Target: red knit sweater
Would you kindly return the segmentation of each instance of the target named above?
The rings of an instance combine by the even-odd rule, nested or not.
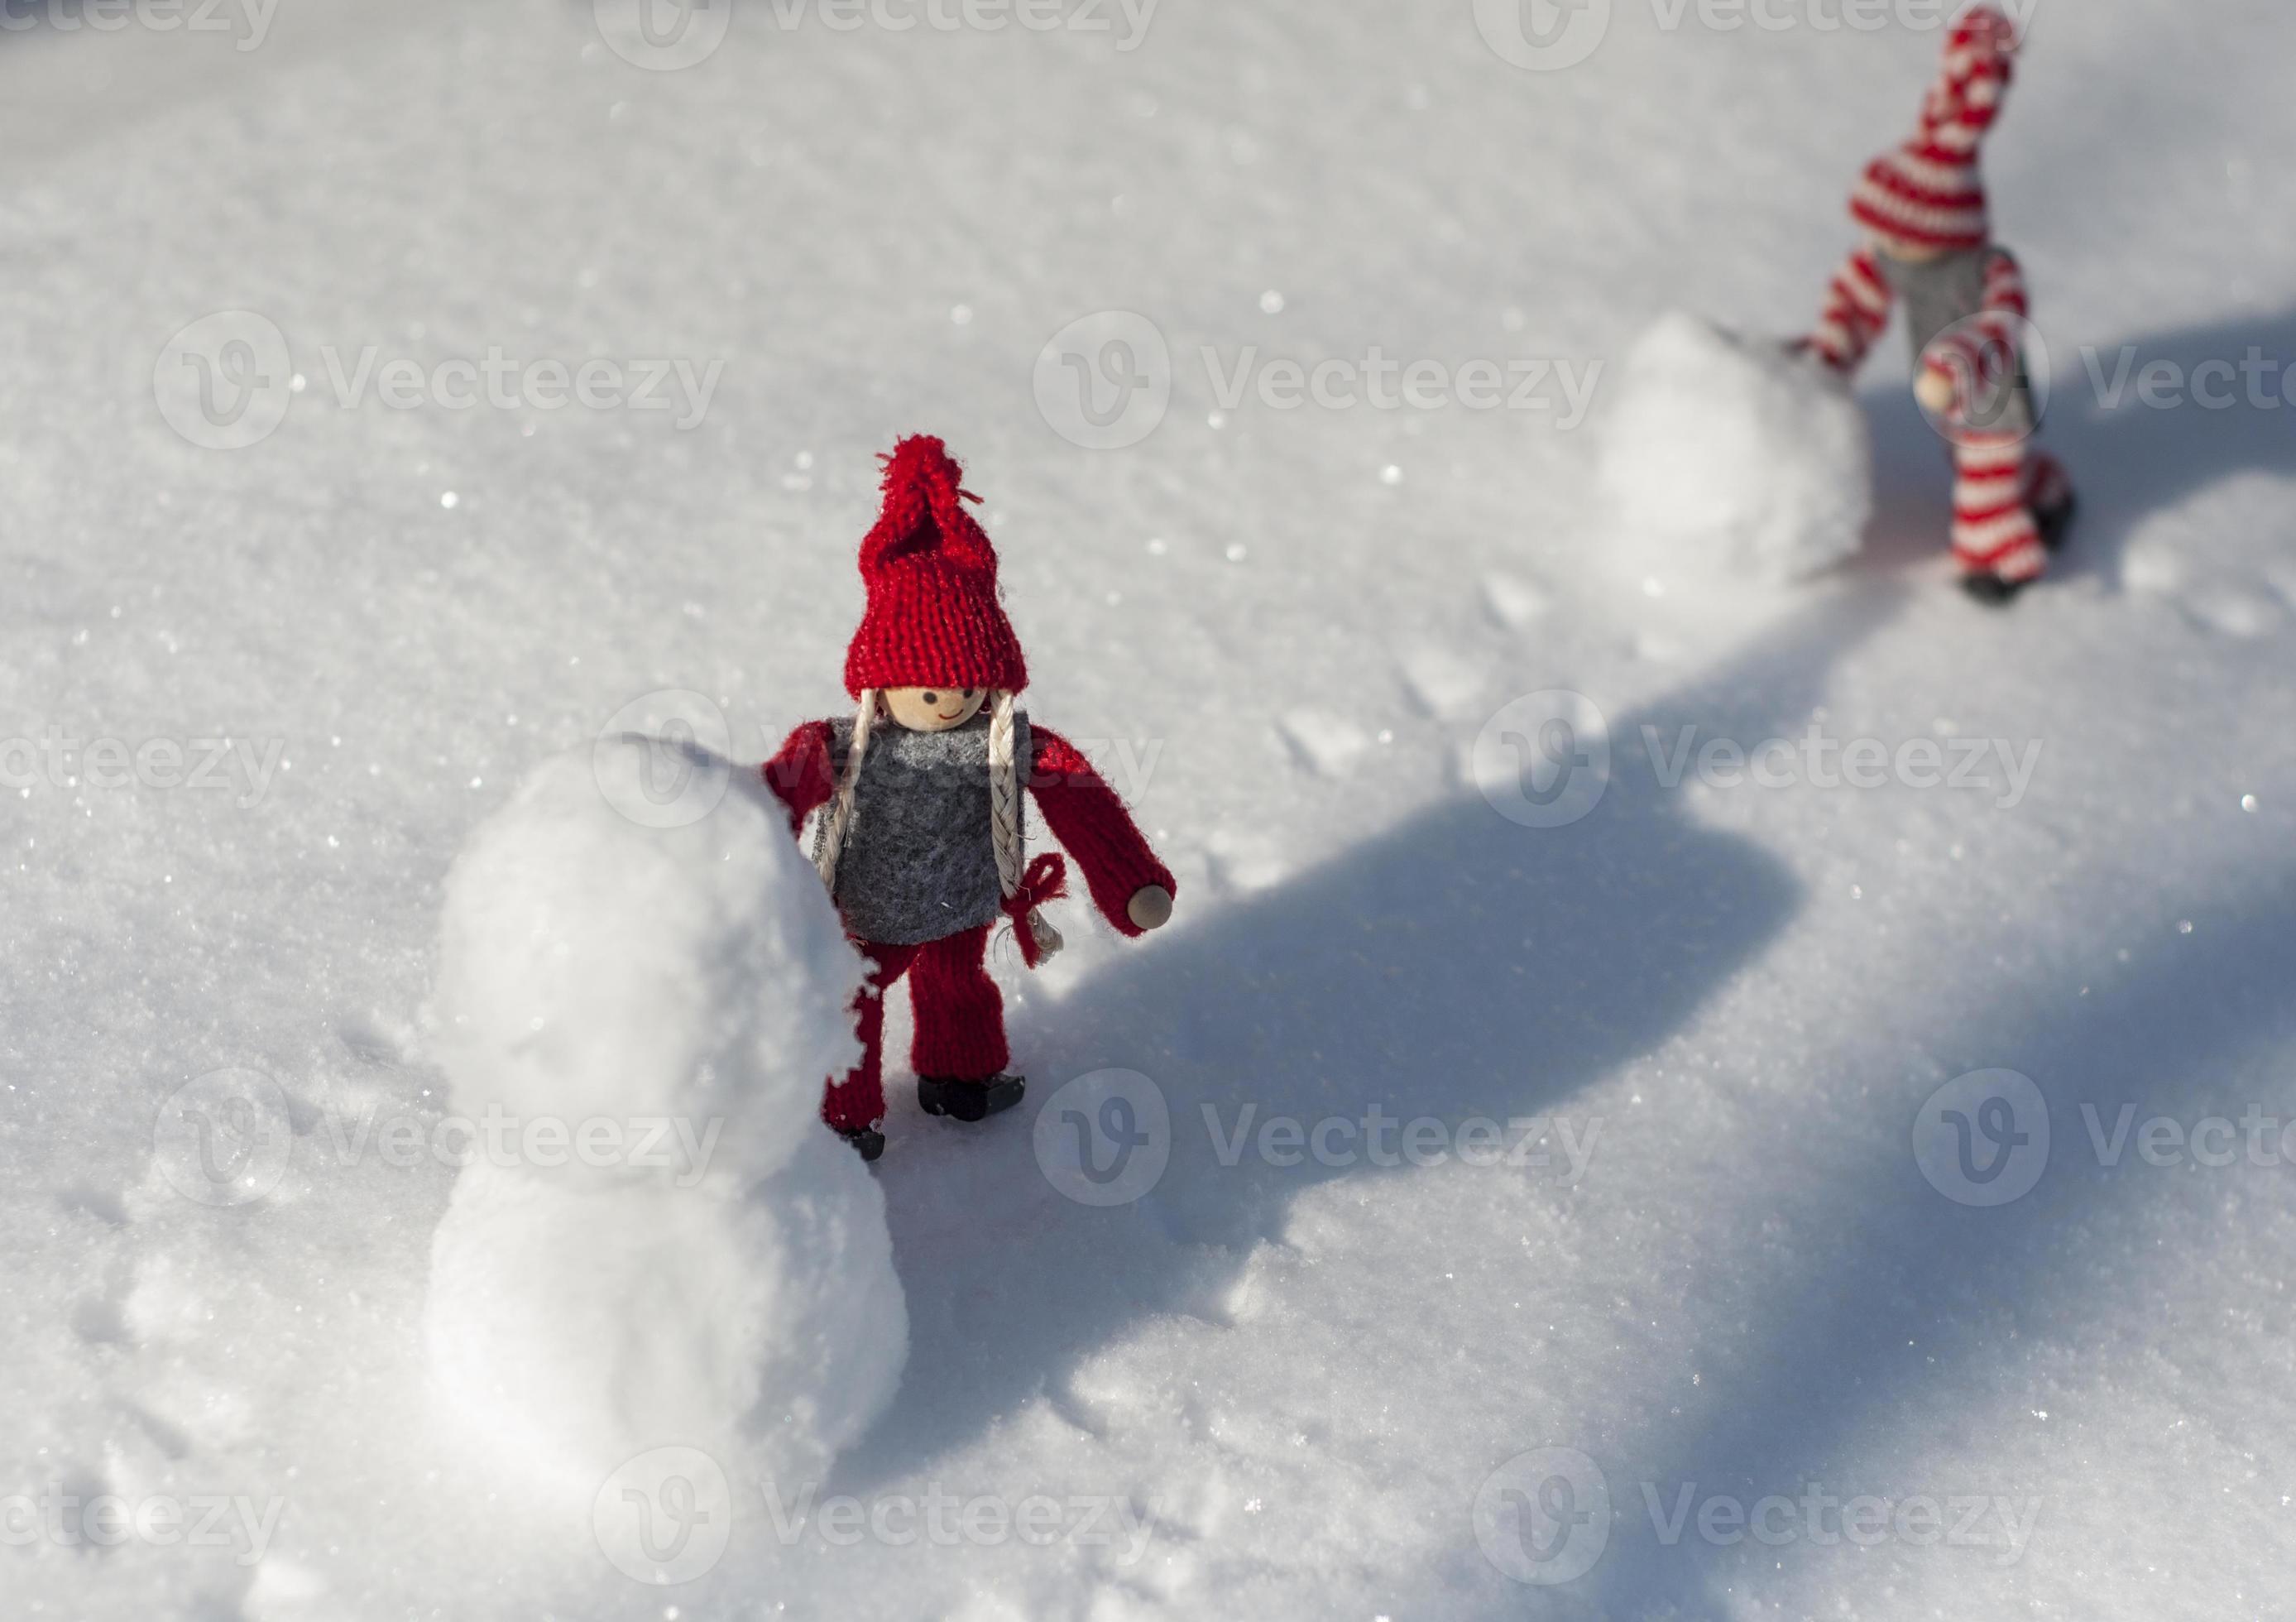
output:
[[[1032,757],[1025,786],[1033,793],[1046,827],[1082,869],[1095,905],[1119,934],[1136,937],[1144,933],[1128,917],[1128,903],[1136,891],[1153,885],[1177,895],[1177,880],[1157,859],[1123,803],[1081,753],[1062,737],[1031,721]],[[832,767],[832,725],[825,720],[797,727],[762,770],[765,783],[789,810],[793,832],[832,798],[837,786]]]

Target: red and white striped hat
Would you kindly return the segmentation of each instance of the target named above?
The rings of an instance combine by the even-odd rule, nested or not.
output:
[[[2018,42],[2010,21],[1990,4],[1980,4],[1960,20],[1948,35],[1943,71],[1925,99],[1919,128],[1913,139],[1869,165],[1850,200],[1852,216],[1886,242],[1921,249],[1954,250],[1983,246],[1989,239],[1987,202],[1979,169],[1978,146],[1999,111]]]

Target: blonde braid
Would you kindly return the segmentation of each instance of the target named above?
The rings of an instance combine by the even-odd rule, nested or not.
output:
[[[816,866],[824,884],[834,897],[839,863],[856,815],[857,787],[865,755],[878,711],[878,690],[865,688],[861,692],[846,762],[838,786],[826,811],[816,855]]]
[[[1021,889],[1025,856],[1021,781],[1015,754],[1015,700],[1013,692],[999,690],[992,694],[988,740],[991,834],[1001,892],[1010,901]],[[1042,958],[1048,959],[1065,943],[1056,929],[1032,908],[1026,920]]]

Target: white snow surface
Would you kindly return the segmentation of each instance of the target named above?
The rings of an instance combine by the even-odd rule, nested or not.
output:
[[[1790,352],[1777,337],[1742,339],[1685,311],[1662,317],[1630,348],[1603,440],[1600,479],[1615,505],[1627,542],[1644,548],[1650,564],[1689,580],[1747,578],[1784,582],[1817,573],[1857,554],[1872,511],[1871,454],[1864,414],[1849,393],[1813,354]]]
[[[1618,0],[1599,50],[1560,71],[1519,70],[1486,45],[1469,0],[1165,3],[1135,50],[1087,30],[847,29],[758,0],[701,65],[650,74],[614,54],[585,4],[282,4],[259,49],[187,28],[1,33],[0,726],[11,811],[0,1008],[0,1616],[144,1622],[943,1618],[2282,1618],[2296,1538],[2296,1170],[2168,1149],[2210,1119],[2296,1117],[2295,465],[2287,405],[2153,406],[2141,367],[2296,361],[2296,107],[2284,92],[2296,15],[2267,0],[2042,6],[1986,163],[1996,221],[2025,265],[2058,384],[2042,436],[2079,482],[2083,516],[2046,585],[1995,613],[1951,589],[1944,462],[1888,340],[1859,385],[1874,440],[1875,517],[1863,553],[1808,585],[1714,589],[1608,570],[1598,448],[1633,340],[1673,309],[1749,333],[1803,331],[1852,232],[1842,202],[1859,163],[1904,137],[1936,59],[1933,30],[1710,26]],[[1094,750],[1180,878],[1170,929],[1129,943],[1061,908],[1070,951],[1035,977],[1000,957],[1029,1107],[980,1130],[922,1116],[896,1060],[881,1193],[911,1327],[908,1372],[879,1422],[807,1480],[732,1481],[732,1546],[691,1583],[655,1587],[517,1488],[430,1383],[423,1298],[456,1173],[383,1132],[435,1128],[459,1086],[422,1017],[454,860],[529,773],[673,689],[706,696],[745,763],[803,719],[836,713],[879,452],[927,430],[964,458],[1032,666],[1031,715]],[[377,364],[671,358],[723,369],[697,426],[655,410],[338,401],[371,345]],[[1238,366],[1366,360],[1604,362],[1583,425],[1546,411],[1222,401]],[[239,309],[275,323],[303,384],[270,436],[239,450],[189,443],[157,409],[154,365],[187,323]],[[1032,383],[1053,334],[1101,310],[1144,316],[1169,349],[1170,412],[1136,445],[1087,451],[1047,424]],[[2052,1128],[2044,1175],[2009,1204],[1956,1204],[1923,1179],[1912,1133],[1940,1086],[1994,1068],[2030,1077]],[[222,1071],[268,1078],[259,1198],[187,1198],[184,1084]],[[1030,1116],[1146,1132],[1162,1102],[1168,1164],[1138,1198],[1094,1206],[1038,1165]],[[1537,1163],[1490,1165],[1284,1135],[1377,1111],[1454,1135],[1487,1116]],[[1600,1557],[1564,1583],[1521,1584],[1476,1534],[1488,1534],[1609,1507]],[[144,1528],[94,1547],[27,1519],[15,1494],[119,1498]],[[1554,765],[1608,742],[1607,792],[1575,822],[1539,826]],[[704,1219],[688,1211],[600,1237],[602,1269]],[[1882,1500],[1886,1534],[1853,1540],[1803,1496]],[[1565,690],[1608,718],[1602,739],[1535,725]],[[1516,750],[1525,794],[1470,767]]]
[[[906,1317],[880,1190],[857,1157],[816,1122],[821,1078],[850,1066],[857,1046],[843,1013],[863,976],[823,888],[757,778],[701,749],[621,736],[544,762],[474,836],[447,879],[434,1046],[466,1133],[465,1161],[435,1240],[423,1330],[436,1387],[480,1461],[562,1527],[570,1494],[584,1530],[602,1482],[665,1445],[697,1449],[713,1463],[694,1509],[731,1520],[730,1481],[813,1478],[884,1410],[907,1351]],[[599,1547],[619,1550],[625,1527],[606,1521]]]

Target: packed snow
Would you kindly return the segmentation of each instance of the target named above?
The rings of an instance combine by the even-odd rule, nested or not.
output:
[[[52,1622],[745,1622],[762,1618],[2245,1618],[2283,1617],[2296,1540],[2296,567],[2293,13],[2265,0],[2042,5],[1985,161],[1995,220],[2024,266],[2056,386],[2042,436],[2079,483],[2083,515],[2048,580],[1997,613],[1952,589],[1946,462],[1888,339],[1860,380],[1874,509],[1862,549],[1807,580],[1728,577],[1727,537],[1632,532],[1602,473],[1696,449],[1620,439],[1640,339],[1671,311],[1756,342],[1805,331],[1853,233],[1844,200],[1859,165],[1908,134],[1939,36],[1895,7],[1647,5],[1297,0],[1053,8],[1062,27],[881,27],[870,7],[715,6],[708,54],[669,67],[611,0],[291,0],[1,29],[0,754],[14,860],[0,918],[0,1618]],[[635,730],[750,765],[800,720],[836,714],[880,454],[912,431],[944,435],[982,500],[1042,720],[1091,751],[1180,880],[1171,926],[1135,943],[1058,907],[1070,950],[1037,975],[998,953],[1027,1105],[977,1129],[922,1116],[896,1063],[885,1158],[868,1170],[813,1125],[806,1078],[840,1053],[842,962],[795,845],[734,783],[703,823],[649,827],[690,785],[661,756],[622,816],[592,768]],[[452,1164],[444,1124],[487,1102],[726,1119],[705,1178]],[[895,1303],[907,1316],[906,1370],[881,1415]],[[1583,55],[1531,68],[1518,22]],[[542,928],[567,958],[487,948]]]
[[[1779,338],[1745,340],[1679,310],[1663,317],[1628,350],[1618,398],[1605,424],[1600,474],[1628,542],[1648,549],[1653,564],[1688,580],[1788,580],[1818,573],[1856,555],[1871,515],[1871,462],[1865,417],[1849,391],[1813,353],[1791,351]]]
[[[619,735],[545,762],[475,834],[447,878],[435,1043],[455,1120],[463,1122],[463,1165],[436,1237],[423,1330],[436,1387],[479,1453],[545,1510],[570,1490],[586,1512],[603,1483],[668,1445],[709,1459],[692,1511],[730,1525],[729,1482],[816,1477],[890,1401],[906,1350],[906,1316],[880,1192],[858,1160],[812,1119],[824,1076],[843,1073],[858,1050],[842,1013],[861,983],[861,963],[760,780],[693,744]],[[635,1529],[609,1522],[602,1545],[619,1555]]]

